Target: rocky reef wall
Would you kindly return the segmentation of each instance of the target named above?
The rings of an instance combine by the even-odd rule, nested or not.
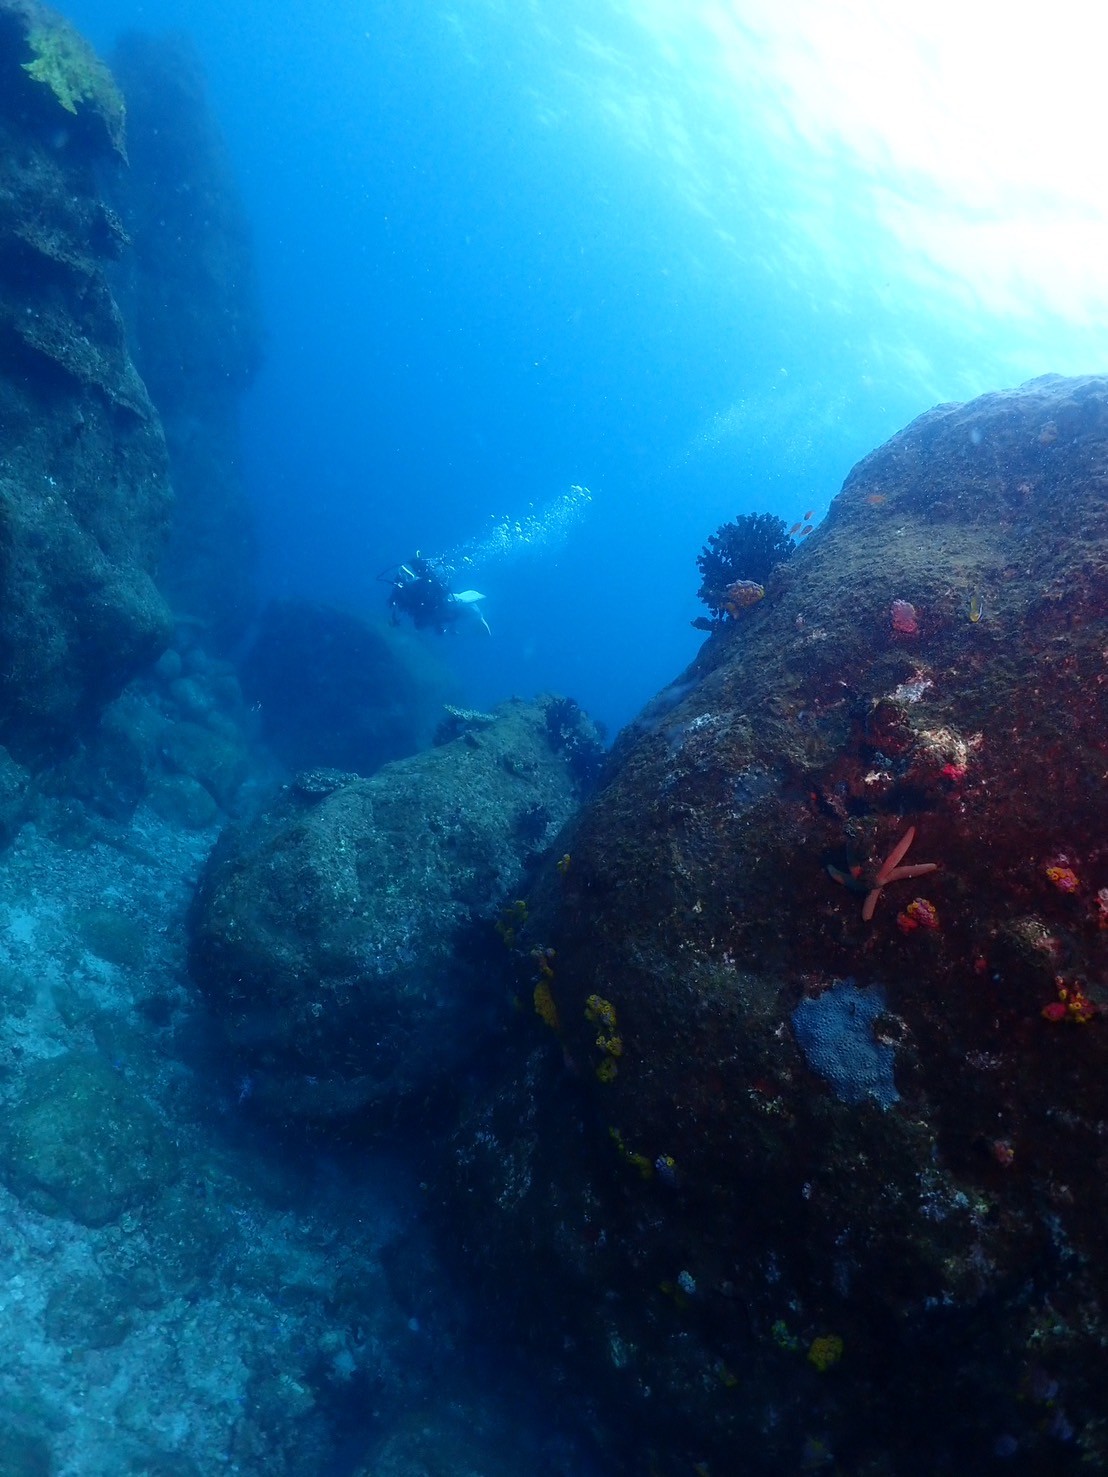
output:
[[[27,0],[0,3],[0,740],[21,760],[66,743],[167,642],[170,615],[152,580],[167,530],[171,504],[165,443],[158,417],[131,360],[106,270],[126,247],[126,232],[100,189],[101,172],[123,156],[122,105],[109,73],[66,22]]]
[[[520,979],[534,981],[536,1013],[494,1087],[477,1095],[452,1145],[450,1213],[492,1299],[509,1302],[550,1349],[572,1339],[578,1392],[639,1410],[643,1442],[628,1469],[726,1471],[741,1446],[747,1473],[813,1470],[910,1474],[973,1469],[1057,1473],[1108,1463],[1103,1342],[1108,1336],[1103,1082],[1108,1063],[1108,849],[1103,826],[1108,747],[1108,379],[1048,379],[925,415],[854,469],[823,526],[768,580],[765,599],[715,632],[692,667],[619,740],[603,787],[565,834],[532,897],[519,949]]]
[[[254,612],[255,527],[240,468],[239,417],[241,401],[262,360],[262,329],[250,234],[227,151],[211,110],[199,57],[187,37],[131,34],[121,40],[112,56],[113,70],[126,99],[130,167],[114,189],[132,245],[116,274],[117,289],[136,361],[163,422],[176,498],[170,537],[158,582],[175,613],[198,624],[210,651],[225,651],[241,634]]]

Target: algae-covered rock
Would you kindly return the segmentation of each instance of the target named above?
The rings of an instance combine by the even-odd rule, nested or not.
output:
[[[45,747],[62,748],[167,643],[171,622],[152,578],[168,521],[171,498],[163,433],[130,356],[105,267],[125,249],[126,236],[114,211],[104,201],[87,129],[64,108],[52,88],[61,76],[61,51],[41,50],[38,62],[51,58],[50,84],[25,68],[36,63],[27,39],[45,25],[76,55],[77,43],[64,21],[28,0],[0,2],[0,419],[5,431],[0,476],[0,739],[20,763],[37,764]]]
[[[89,1226],[102,1226],[139,1206],[170,1183],[176,1171],[176,1151],[154,1114],[126,1080],[97,1056],[70,1054],[31,1064],[20,1082],[18,1094],[0,1119],[0,1176],[29,1207],[50,1215],[63,1215]]]
[[[148,796],[148,803],[157,815],[179,830],[204,830],[215,824],[220,816],[219,807],[210,793],[197,780],[185,775],[165,777],[152,786]]]
[[[55,1288],[47,1302],[44,1315],[44,1328],[49,1338],[73,1351],[110,1348],[122,1342],[135,1324],[132,1288],[123,1279],[86,1274]]]
[[[1108,1332],[1103,1086],[1108,1065],[1108,859],[1103,797],[1108,763],[1108,379],[1046,380],[926,414],[853,470],[823,526],[767,581],[765,599],[715,633],[691,668],[618,741],[604,785],[559,842],[571,864],[547,867],[529,899],[523,942],[553,948],[539,1022],[500,1058],[501,1083],[477,1095],[450,1149],[450,1234],[484,1270],[488,1293],[521,1299],[545,1351],[572,1340],[571,1379],[635,1405],[643,1438],[679,1470],[729,1470],[739,1448],[751,1474],[827,1468],[910,1477],[956,1468],[1060,1473],[1108,1464],[1108,1385],[1102,1351]]]
[[[75,117],[87,111],[100,121],[115,152],[125,159],[125,108],[123,99],[110,70],[79,31],[60,14],[37,0],[0,0],[0,10],[24,21],[26,40],[32,59],[21,64],[29,76],[49,90],[61,108]]]
[[[165,724],[161,735],[160,758],[165,767],[202,785],[221,806],[230,807],[237,792],[249,774],[250,756],[240,731],[231,724],[214,727],[180,719]]]
[[[192,921],[192,968],[252,1073],[253,1100],[283,1116],[389,1116],[450,1088],[459,1068],[494,1033],[506,1010],[498,972],[506,951],[494,928],[499,911],[521,886],[528,865],[574,810],[580,789],[574,766],[597,739],[583,714],[561,699],[511,703],[501,709],[496,722],[362,779],[332,787],[291,787],[271,812],[249,826],[230,829],[218,844],[202,880]]]
[[[72,925],[81,943],[100,959],[122,968],[139,969],[144,961],[149,945],[147,930],[142,922],[116,907],[93,905],[78,910],[72,917]]]

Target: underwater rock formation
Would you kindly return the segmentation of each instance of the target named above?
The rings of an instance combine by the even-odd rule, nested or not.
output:
[[[251,1101],[279,1119],[350,1119],[371,1127],[405,1112],[426,1113],[430,1102],[456,1090],[459,1070],[496,1034],[504,1015],[504,946],[493,927],[500,909],[517,893],[529,864],[574,810],[581,792],[573,770],[577,749],[559,716],[566,704],[550,698],[531,705],[513,700],[494,715],[453,714],[449,739],[430,751],[391,764],[369,779],[322,770],[300,775],[265,816],[224,833],[206,868],[192,916],[191,964],[248,1076]],[[579,743],[597,743],[590,724],[577,709]]]
[[[254,612],[255,524],[239,469],[239,406],[260,365],[262,333],[250,235],[222,137],[210,110],[200,61],[188,38],[130,34],[117,45],[112,65],[126,98],[130,167],[115,188],[132,247],[118,271],[120,304],[137,364],[164,424],[175,496],[171,533],[158,582],[176,613],[203,622],[208,647],[223,651],[240,635]]]
[[[538,1012],[500,1052],[501,1081],[475,1098],[449,1149],[450,1237],[483,1272],[487,1297],[527,1319],[547,1351],[571,1339],[580,1390],[620,1399],[622,1440],[636,1424],[665,1471],[731,1471],[739,1448],[749,1474],[816,1469],[909,1476],[959,1468],[1056,1473],[1108,1463],[1108,1266],[1102,1239],[1108,1201],[1103,1087],[1108,1062],[1108,845],[1103,798],[1108,761],[1108,379],[1047,379],[927,413],[853,469],[823,526],[767,583],[765,599],[706,643],[693,667],[618,740],[604,785],[561,839],[530,898],[517,954]]]
[[[446,679],[420,646],[399,633],[334,608],[301,600],[271,601],[262,612],[250,647],[240,666],[245,699],[258,709],[264,739],[288,768],[331,767],[369,776],[384,763],[409,755],[428,742],[435,715],[441,710]]]
[[[43,745],[60,745],[163,648],[170,633],[169,613],[151,579],[167,528],[171,500],[162,427],[131,361],[104,266],[124,251],[126,232],[99,192],[97,164],[122,150],[122,115],[112,112],[118,97],[107,71],[67,23],[31,0],[0,0],[0,739],[19,760],[38,760]]]
[[[20,1095],[0,1125],[0,1174],[25,1203],[47,1215],[66,1215],[88,1226],[98,1226],[114,1220],[172,1182],[176,1160],[171,1139],[138,1094],[98,1056],[73,1054],[35,1062],[22,1078]]]

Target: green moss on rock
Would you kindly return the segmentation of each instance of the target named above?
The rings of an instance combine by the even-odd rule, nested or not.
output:
[[[26,27],[26,41],[33,54],[33,60],[22,63],[23,70],[50,90],[62,108],[75,116],[87,110],[101,119],[113,148],[125,159],[125,103],[111,72],[84,37],[60,14],[32,0],[11,0],[2,7],[24,19]]]

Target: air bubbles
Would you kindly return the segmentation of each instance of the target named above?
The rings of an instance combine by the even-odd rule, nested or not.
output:
[[[478,565],[510,559],[538,549],[549,551],[562,545],[573,527],[579,522],[592,499],[590,489],[574,483],[564,492],[544,505],[529,504],[526,512],[521,517],[508,514],[490,514],[490,528],[486,534],[460,547],[443,561],[447,566]]]

